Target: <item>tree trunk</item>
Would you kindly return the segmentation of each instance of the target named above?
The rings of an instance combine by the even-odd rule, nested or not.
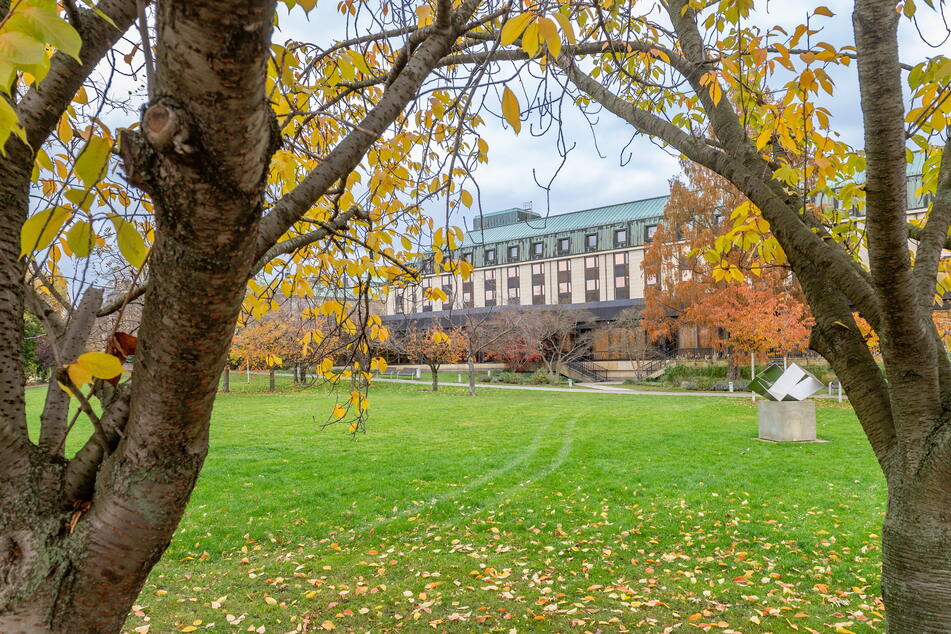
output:
[[[131,381],[119,385],[119,398],[102,410],[103,438],[92,439],[70,462],[28,446],[29,469],[17,475],[21,486],[13,493],[0,481],[0,632],[103,634],[119,632],[148,575],[168,545],[181,518],[207,452],[210,414],[254,257],[254,242],[263,204],[265,175],[274,146],[273,117],[264,92],[274,0],[243,0],[225,12],[217,1],[162,2],[157,5],[156,95],[174,95],[174,99],[159,98],[145,109],[140,129],[124,132],[121,146],[128,180],[151,194],[155,207],[155,238],[149,258],[149,278]],[[15,414],[19,403],[10,401],[3,414]],[[8,384],[0,364],[0,384]],[[0,279],[0,294],[7,289]]]
[[[269,392],[276,392],[275,370],[272,366],[269,370]]]
[[[467,358],[468,372],[469,396],[476,396],[476,381],[474,360],[474,356],[470,354]]]
[[[895,634],[951,631],[951,521],[948,516],[948,510],[951,506],[951,487],[945,482],[941,487],[929,487],[928,491],[908,492],[894,486],[890,491],[888,508],[883,530],[883,567],[882,588],[886,609],[888,631]]]
[[[438,366],[429,366],[431,371],[432,391],[434,392],[438,391]]]
[[[230,393],[230,368],[226,365],[223,371],[222,376],[222,387],[221,391],[224,393]]]
[[[736,363],[733,347],[728,346],[726,350],[727,362],[727,380],[734,381],[740,377],[739,368]]]
[[[300,375],[300,363],[293,363],[293,380],[294,384],[298,384],[302,382]]]

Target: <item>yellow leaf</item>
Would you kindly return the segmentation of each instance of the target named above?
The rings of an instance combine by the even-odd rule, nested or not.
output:
[[[143,240],[133,224],[116,215],[109,216],[115,228],[118,245],[120,252],[130,264],[137,268],[141,268],[145,261],[148,250]]]
[[[109,156],[112,145],[107,139],[93,135],[88,141],[75,162],[74,170],[87,188],[91,187],[103,177],[107,169]]]
[[[77,363],[66,365],[68,375],[71,381],[76,387],[80,387],[85,384],[93,382],[92,381],[93,376],[89,369]]]
[[[539,29],[537,20],[527,26],[522,37],[522,48],[530,57],[534,57],[537,53],[539,49]]]
[[[69,143],[74,136],[73,130],[69,122],[69,118],[68,114],[64,114],[60,119],[57,129],[57,134],[60,140],[64,145]]]
[[[557,58],[561,50],[561,43],[555,23],[550,18],[542,18],[538,20],[538,27],[539,37],[546,45],[553,58]]]
[[[275,605],[278,603],[277,600],[270,596],[266,596],[264,599],[265,603],[269,605]]]
[[[815,15],[820,15],[828,17],[833,17],[834,13],[829,9],[825,6],[820,6],[815,9],[813,13]]]
[[[335,629],[334,625],[331,621],[327,620],[326,620],[321,623],[321,628],[328,631]]]
[[[192,625],[188,625],[181,628],[180,632],[193,632],[197,630],[198,629],[196,626]]]
[[[90,224],[84,220],[73,225],[68,231],[66,235],[67,244],[77,257],[86,257],[90,254],[92,246],[92,238]]]
[[[333,416],[338,419],[343,418],[346,414],[346,409],[339,403],[334,405],[333,412]]]
[[[54,207],[38,213],[26,220],[21,229],[21,257],[35,250],[42,250],[51,244],[67,220],[72,216],[72,212],[66,207]]]
[[[568,42],[572,44],[576,43],[576,39],[572,24],[566,15],[557,12],[552,15],[558,22]]]
[[[526,27],[533,17],[531,13],[524,13],[508,20],[501,30],[500,39],[500,44],[503,46],[511,45],[522,34]]]
[[[471,208],[473,201],[472,195],[466,190],[462,190],[460,198],[463,205],[467,207],[467,208]]]
[[[502,111],[504,119],[511,125],[517,135],[520,131],[521,127],[520,114],[520,109],[518,101],[515,95],[510,88],[505,87],[502,98]]]
[[[79,356],[76,363],[86,369],[92,376],[102,379],[111,379],[121,374],[124,370],[119,359],[116,356],[100,352],[89,352]]]

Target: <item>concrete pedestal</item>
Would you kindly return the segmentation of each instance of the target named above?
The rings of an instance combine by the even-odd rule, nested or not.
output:
[[[816,413],[815,402],[811,400],[797,401],[778,401],[760,400],[758,404],[758,437],[763,440],[778,442],[813,442],[817,440],[816,433]]]

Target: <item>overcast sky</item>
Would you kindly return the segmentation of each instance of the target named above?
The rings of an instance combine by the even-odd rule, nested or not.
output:
[[[566,108],[567,116],[564,127],[567,144],[577,143],[552,186],[550,194],[535,184],[535,179],[546,184],[557,171],[560,164],[554,133],[535,137],[528,122],[524,124],[520,135],[503,128],[499,119],[490,117],[482,132],[490,146],[490,163],[480,166],[477,176],[480,191],[482,211],[486,213],[532,202],[536,211],[554,214],[667,194],[669,179],[679,172],[677,159],[644,137],[631,138],[632,129],[608,112],[601,113],[594,135],[582,116],[571,108]],[[818,18],[823,30],[813,41],[827,41],[839,46],[853,43],[851,20],[852,1],[830,0],[803,2],[795,0],[765,2],[755,21],[763,27],[779,24],[790,30],[804,21],[806,12],[820,5],[828,6],[836,15],[832,18]],[[832,112],[834,125],[848,143],[861,144],[862,129],[855,69],[855,65],[833,71],[837,94],[825,104]],[[937,52],[922,42],[913,25],[903,19],[901,30],[903,59],[916,62]],[[312,38],[316,18],[326,25],[340,20],[325,14],[306,22],[298,9],[283,19],[283,28],[289,37]],[[923,21],[932,41],[937,43],[946,31],[938,18]],[[333,3],[317,3],[320,12],[333,12]],[[946,43],[938,51],[951,55],[951,45]],[[434,205],[433,214],[441,217],[443,210]],[[922,2],[921,13],[930,11]]]

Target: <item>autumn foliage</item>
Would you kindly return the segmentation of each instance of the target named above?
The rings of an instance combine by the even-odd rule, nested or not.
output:
[[[654,339],[674,339],[680,326],[693,325],[704,327],[714,335],[709,344],[730,354],[733,350],[749,352],[792,352],[806,349],[812,321],[809,309],[798,297],[798,289],[785,268],[777,265],[767,268],[753,258],[753,253],[741,248],[729,250],[727,255],[713,257],[708,246],[734,239],[729,234],[733,224],[729,221],[732,210],[745,208],[749,203],[731,184],[704,167],[684,161],[682,177],[672,180],[670,199],[644,259],[644,273],[653,283],[646,287],[643,326]]]

